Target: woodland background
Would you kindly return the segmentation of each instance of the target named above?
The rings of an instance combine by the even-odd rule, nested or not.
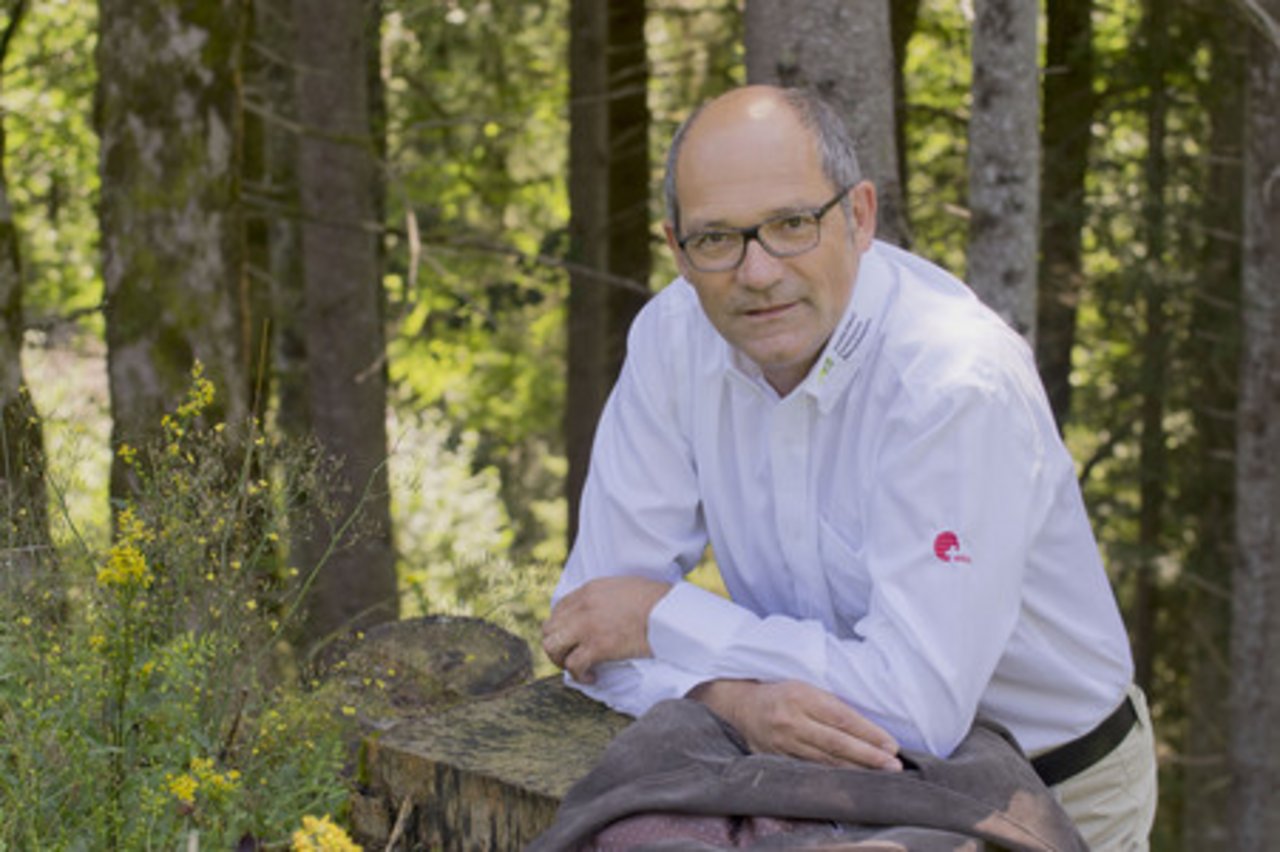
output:
[[[1155,713],[1162,769],[1155,849],[1271,849],[1280,824],[1280,296],[1280,1],[1200,0],[780,0],[494,0],[5,0],[0,9],[0,559],[4,587],[77,585],[61,558],[71,537],[105,547],[141,476],[130,457],[184,401],[197,361],[216,392],[202,417],[315,444],[315,452],[340,461],[323,489],[336,506],[322,517],[317,493],[293,506],[276,565],[324,565],[311,586],[299,646],[346,628],[425,611],[477,613],[532,635],[566,548],[596,417],[616,373],[630,316],[675,274],[661,237],[661,158],[674,127],[701,100],[747,80],[817,86],[846,113],[882,199],[880,233],[961,274],[1030,340],[1073,455]]]

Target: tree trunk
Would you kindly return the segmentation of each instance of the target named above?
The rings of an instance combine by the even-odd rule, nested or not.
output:
[[[17,234],[9,198],[5,167],[6,143],[4,116],[0,112],[0,593],[18,591],[34,582],[49,587],[44,568],[52,565],[45,489],[42,427],[24,380],[21,361],[23,336],[22,281]],[[0,34],[0,84],[10,44],[19,27],[26,7],[25,0],[8,3],[5,27]]]
[[[253,57],[249,73],[251,93],[247,104],[260,129],[258,138],[260,170],[255,183],[250,184],[251,212],[263,229],[262,250],[253,257],[255,275],[265,281],[270,309],[270,373],[277,401],[277,420],[283,432],[296,440],[309,435],[304,281],[301,253],[297,118],[295,99],[295,39],[291,0],[254,0]]]
[[[1233,788],[1235,839],[1231,849],[1252,852],[1273,848],[1280,833],[1280,673],[1280,529],[1280,339],[1280,149],[1280,44],[1257,29],[1250,34],[1244,176],[1243,346],[1237,440],[1237,562],[1233,579],[1231,763],[1234,777]],[[1269,16],[1272,34],[1280,30],[1280,0],[1262,0],[1255,4]]]
[[[179,4],[149,0],[101,0],[97,51],[101,189],[100,212],[109,383],[113,418],[112,446],[136,442],[158,431],[162,414],[175,407],[187,388],[192,360],[201,360],[219,395],[211,416],[242,423],[250,411],[250,305],[240,189],[242,131],[240,79],[247,10],[243,0],[216,0]],[[111,488],[117,497],[127,493],[126,468],[115,458]]]
[[[833,0],[748,0],[745,9],[745,39],[748,82],[811,88],[829,100],[846,121],[856,143],[863,174],[876,184],[879,203],[877,237],[901,245],[908,240],[894,131],[894,79],[889,0],[866,0],[857,4]]]
[[[1038,5],[1018,0],[976,0],[972,54],[973,74],[971,115],[969,127],[969,193],[970,221],[967,280],[976,293],[1032,344],[1035,339],[1039,180],[1039,112],[1037,26]]]
[[[1082,250],[1083,230],[1087,213],[1085,179],[1088,165],[1096,100],[1093,91],[1092,0],[1048,0],[1046,62],[1043,89],[1044,98],[1040,208],[1041,218],[1041,252],[1038,282],[1036,337],[1037,362],[1057,424],[1062,428],[1069,417],[1071,397],[1070,372],[1075,338],[1077,309],[1083,287]]]
[[[379,180],[372,127],[375,111],[367,78],[370,27],[365,17],[377,11],[376,2],[334,4],[318,0],[293,0],[293,20],[296,31],[297,105],[301,127],[298,176],[303,217],[301,243],[304,273],[310,428],[323,451],[340,465],[331,495],[337,517],[329,524],[317,524],[293,556],[302,572],[317,571],[308,604],[307,639],[320,640],[338,631],[394,618],[397,614],[396,581],[390,522],[387,463],[385,354],[381,306]]]
[[[1241,163],[1244,121],[1243,30],[1236,16],[1208,10],[1201,21],[1212,53],[1211,76],[1215,83],[1207,108],[1210,123],[1209,168],[1202,218],[1206,242],[1191,320],[1190,358],[1195,436],[1192,477],[1179,510],[1194,523],[1196,544],[1185,566],[1192,583],[1184,597],[1187,614],[1186,736],[1182,745],[1182,846],[1186,851],[1231,848],[1228,757],[1229,703],[1230,570],[1236,559],[1232,536],[1236,398],[1239,369],[1240,306],[1240,240],[1243,203]]]
[[[605,3],[577,0],[571,6],[570,76],[571,88],[570,182],[572,271],[568,336],[568,378],[565,431],[569,468],[566,486],[569,509],[569,543],[576,536],[578,509],[596,423],[622,362],[629,323],[644,302],[651,261],[648,227],[649,180],[647,82],[648,76],[644,37],[645,5],[643,0]],[[619,285],[618,278],[635,282],[634,289]]]
[[[1145,195],[1142,229],[1146,258],[1141,273],[1144,325],[1141,343],[1141,436],[1139,444],[1139,493],[1138,526],[1139,562],[1131,621],[1134,633],[1135,681],[1154,699],[1153,669],[1156,652],[1156,623],[1158,608],[1157,558],[1161,553],[1165,496],[1169,484],[1165,432],[1167,339],[1166,304],[1167,277],[1165,273],[1167,158],[1164,151],[1169,107],[1166,86],[1168,56],[1169,0],[1146,0],[1143,25],[1146,61],[1147,106],[1147,158],[1145,166]]]

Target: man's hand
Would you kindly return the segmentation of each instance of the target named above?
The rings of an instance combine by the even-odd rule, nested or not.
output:
[[[598,663],[653,656],[647,640],[648,617],[652,609],[671,587],[668,583],[637,577],[609,577],[590,581],[561,600],[542,627],[543,649],[556,665],[567,670],[578,682],[591,683],[596,679],[591,669]]]
[[[701,684],[689,693],[689,697],[700,701],[731,723],[743,734],[754,751],[787,755],[830,765],[850,765],[899,771],[903,766],[896,756],[898,745],[889,734],[831,693],[801,682],[764,683],[742,680],[715,680]]]

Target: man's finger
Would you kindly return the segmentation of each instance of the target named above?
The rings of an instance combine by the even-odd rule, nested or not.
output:
[[[815,722],[801,742],[806,751],[811,751],[819,755],[815,759],[825,763],[837,765],[850,765],[894,771],[902,769],[902,764],[892,752],[887,751],[872,743],[849,734],[842,730]]]
[[[588,651],[584,649],[582,645],[575,645],[564,658],[563,667],[576,681],[586,684],[592,684],[596,679],[593,671],[594,661]]]
[[[890,755],[896,754],[899,748],[898,744],[888,732],[832,695],[824,693],[821,700],[815,703],[812,709],[815,720],[827,727],[840,731],[857,740],[866,742]]]
[[[565,658],[573,648],[575,643],[566,637],[563,631],[554,629],[548,630],[544,629],[544,635],[542,643],[543,650],[554,664],[561,668],[565,668]]]

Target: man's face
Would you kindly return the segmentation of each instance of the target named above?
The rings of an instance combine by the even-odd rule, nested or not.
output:
[[[668,238],[683,275],[691,282],[710,321],[729,343],[757,363],[772,386],[784,396],[802,381],[833,332],[848,303],[861,254],[869,246],[874,230],[875,190],[865,181],[851,191],[853,222],[838,205],[822,217],[819,245],[804,254],[776,259],[755,240],[749,241],[740,266],[724,272],[704,272],[693,268],[674,240],[708,229],[750,227],[777,216],[816,209],[829,200],[838,189],[825,178],[816,145],[789,106],[766,91],[747,89],[731,93],[706,108],[686,137],[677,168],[681,234],[674,234],[668,226]]]

